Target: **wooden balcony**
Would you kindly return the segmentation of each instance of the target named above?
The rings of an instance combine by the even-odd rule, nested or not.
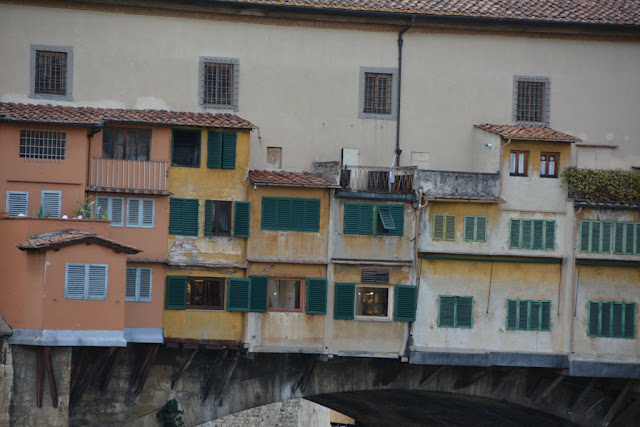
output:
[[[364,193],[401,194],[414,194],[414,173],[417,167],[395,167],[389,168],[385,167],[363,166],[345,166],[340,171],[340,186],[342,191]]]
[[[145,161],[99,158],[91,158],[88,191],[102,191],[128,193],[151,194],[169,195],[168,186],[168,161]]]

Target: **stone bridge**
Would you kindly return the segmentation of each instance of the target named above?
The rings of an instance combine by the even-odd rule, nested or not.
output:
[[[563,425],[640,425],[640,400],[634,391],[634,380],[621,379],[570,377],[565,370],[536,368],[416,365],[398,360],[376,358],[332,357],[302,354],[247,354],[239,348],[214,349],[135,345],[124,349],[84,348],[49,348],[50,359],[35,347],[13,346],[13,390],[9,412],[11,425],[39,424],[41,420],[58,420],[60,425],[157,425],[155,414],[169,399],[176,399],[183,411],[185,425],[192,426],[257,406],[302,397],[336,410],[356,419],[359,425]],[[52,376],[46,375],[48,363],[52,368]],[[52,403],[55,388],[57,408]],[[49,378],[53,378],[56,387],[51,387]]]

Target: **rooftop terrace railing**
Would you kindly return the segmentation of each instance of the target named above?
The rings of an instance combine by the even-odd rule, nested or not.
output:
[[[401,194],[405,193],[413,193],[414,173],[417,167],[391,167],[365,166],[344,166],[340,171],[340,186],[343,191],[358,192],[384,193],[388,194],[393,193]]]

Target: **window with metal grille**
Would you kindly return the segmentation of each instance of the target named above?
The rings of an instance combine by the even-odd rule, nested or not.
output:
[[[152,276],[152,269],[145,267],[127,267],[126,272],[126,290],[125,301],[150,302],[151,300]]]
[[[106,128],[103,132],[103,158],[114,159],[133,160],[148,161],[150,157],[151,130],[140,129]]]
[[[64,160],[66,156],[66,132],[31,129],[20,130],[20,141],[19,154],[21,158],[32,159]]]
[[[391,114],[391,110],[392,78],[392,74],[382,73],[365,73],[365,83],[364,106],[363,113],[380,114]]]
[[[105,300],[107,296],[107,287],[108,265],[100,264],[85,264],[67,263],[65,271],[65,299],[86,299]]]
[[[389,283],[389,269],[369,268],[362,268],[361,275],[361,283]]]
[[[517,300],[507,300],[507,311],[506,328],[512,330],[550,331],[551,327],[551,301]]]
[[[559,153],[547,153],[543,152],[540,156],[540,177],[557,178],[558,176],[558,167]]]
[[[200,105],[207,107],[213,107],[223,109],[232,109],[237,110],[238,106],[238,92],[239,62],[237,59],[227,58],[216,58],[200,57],[200,88],[199,101]]]
[[[588,336],[624,338],[635,338],[635,303],[630,302],[592,301],[588,302]]]
[[[516,76],[514,79],[514,111],[513,118],[515,122],[524,124],[545,125],[549,125],[549,115],[550,79],[545,77],[528,77]]]
[[[38,94],[66,95],[67,52],[57,52],[36,50],[35,85],[34,92]]]

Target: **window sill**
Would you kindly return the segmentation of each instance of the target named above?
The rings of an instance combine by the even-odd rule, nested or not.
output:
[[[379,316],[381,317],[367,316],[360,316],[356,315],[355,317],[354,315],[354,320],[362,321],[381,322],[393,322],[393,319],[390,317],[385,317]]]
[[[187,306],[185,309],[185,311],[207,311],[205,312],[214,311],[224,311],[224,307],[215,308],[205,307],[200,307],[196,308]]]

